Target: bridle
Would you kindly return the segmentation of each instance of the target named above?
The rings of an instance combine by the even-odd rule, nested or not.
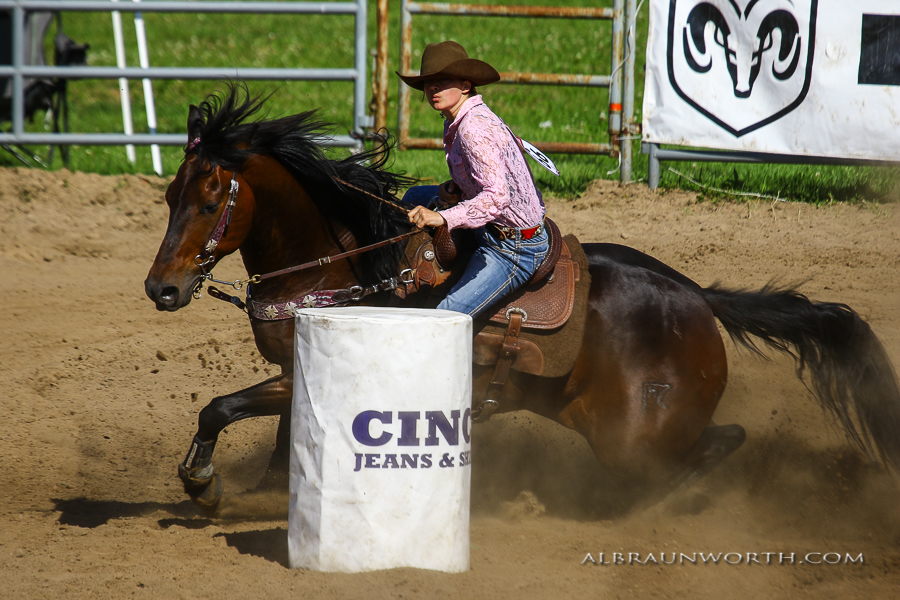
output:
[[[194,263],[201,269],[201,277],[191,294],[196,299],[200,299],[204,280],[231,286],[236,290],[241,290],[243,286],[253,280],[237,280],[230,282],[214,279],[211,270],[211,266],[215,261],[214,253],[223,237],[227,234],[231,221],[240,185],[236,179],[236,171],[234,171],[231,178],[228,199],[224,210],[217,224],[201,252],[195,256]]]
[[[418,229],[373,244],[265,274],[256,274],[244,280],[227,281],[215,279],[212,273],[212,266],[215,261],[215,252],[219,244],[228,232],[240,187],[234,170],[231,177],[227,203],[217,224],[200,253],[195,256],[194,263],[201,269],[201,276],[191,295],[196,299],[200,299],[204,282],[208,281],[229,286],[237,291],[247,288],[247,303],[210,285],[208,291],[212,297],[232,303],[249,314],[263,320],[276,320],[293,317],[296,309],[333,306],[359,301],[371,294],[394,290],[414,283],[412,277],[413,269],[408,268],[401,271],[399,275],[368,287],[354,286],[337,290],[317,290],[283,303],[263,303],[252,300],[251,286],[263,280],[328,264],[336,260],[344,259],[396,243],[423,232]],[[379,200],[399,210],[406,212],[402,207],[333,176],[335,181]]]

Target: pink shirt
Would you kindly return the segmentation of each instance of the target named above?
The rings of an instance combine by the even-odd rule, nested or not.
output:
[[[524,156],[506,125],[484,104],[479,94],[465,101],[453,121],[444,120],[444,146],[451,177],[462,190],[462,202],[441,212],[451,230],[458,227],[477,228],[490,223],[523,229],[539,225],[544,215],[545,209],[541,194],[536,188]]]

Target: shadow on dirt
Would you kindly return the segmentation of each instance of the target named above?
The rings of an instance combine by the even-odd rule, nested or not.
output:
[[[127,502],[104,500],[96,500],[85,498],[67,499],[52,499],[56,511],[60,513],[58,521],[60,524],[86,528],[95,528],[105,524],[113,519],[144,516],[160,511],[168,513],[179,519],[166,519],[162,521],[188,520],[200,514],[197,508],[189,501],[174,503],[142,502]]]
[[[211,517],[187,500],[176,503],[142,502],[127,502],[84,498],[68,499],[52,499],[56,511],[60,513],[59,524],[94,529],[115,519],[150,516],[158,512],[168,513],[171,518],[161,518],[156,522],[164,529],[175,526],[191,529],[202,529],[211,525],[237,521],[287,520],[288,504],[286,491],[266,491],[261,492],[253,491],[226,496],[217,513]]]
[[[158,524],[164,529],[175,526],[190,529],[202,529],[214,525],[222,526],[223,519],[201,518],[202,513],[189,501],[177,503],[100,501],[82,498],[68,500],[54,499],[53,504],[60,515],[58,520],[60,524],[86,528],[95,528],[105,524],[114,519],[146,516],[160,511],[172,514],[173,518],[163,518],[158,520]],[[274,529],[227,533],[217,533],[212,537],[223,537],[228,546],[235,548],[239,553],[260,557],[288,568],[287,530],[283,528]],[[243,514],[238,520],[245,521],[254,519],[251,515]]]
[[[256,556],[281,565],[285,568],[289,568],[287,539],[288,540],[287,530],[283,528],[274,528],[274,529],[215,534],[214,537],[223,537],[229,547],[233,547],[241,554]]]

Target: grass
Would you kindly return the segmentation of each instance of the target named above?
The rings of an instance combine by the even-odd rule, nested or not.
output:
[[[353,18],[348,16],[194,15],[144,13],[152,66],[263,67],[351,67],[353,47]],[[425,43],[447,39],[460,40],[472,56],[486,60],[502,71],[609,74],[610,70],[610,22],[554,19],[416,16],[413,21],[413,66],[417,69]],[[884,197],[892,193],[897,181],[892,171],[880,168],[672,163],[672,167],[710,187],[761,193],[809,202],[846,201]],[[606,111],[608,96],[606,89],[544,86],[496,85],[482,88],[487,103],[522,137],[531,141],[608,142]],[[270,118],[316,108],[343,133],[352,128],[352,84],[340,82],[251,82],[253,93],[275,93],[267,103]],[[71,130],[82,132],[122,131],[118,82],[110,80],[80,80],[70,82]],[[541,188],[552,195],[575,197],[595,178],[618,179],[617,161],[603,156],[553,155],[564,176],[558,178],[539,168],[533,169]],[[184,132],[188,104],[197,103],[220,85],[209,81],[157,81],[153,83],[159,132]],[[97,66],[115,65],[111,18],[108,13],[65,13],[65,32],[77,41],[90,43],[89,64]],[[137,147],[137,164],[127,162],[124,147],[73,147],[71,169],[108,174],[152,172],[149,147]],[[438,151],[396,152],[393,168],[434,182],[448,178],[442,152]],[[399,0],[390,3],[390,96],[388,128],[395,131],[398,81],[393,72],[399,62]],[[411,135],[439,137],[442,119],[415,96],[411,105]],[[638,17],[635,119],[640,122],[648,12],[645,4]],[[140,81],[130,82],[135,131],[147,132]],[[137,65],[136,43],[131,15],[123,12],[129,65]],[[660,184],[664,188],[699,189],[664,167]],[[180,147],[162,147],[165,173],[172,174],[183,156]],[[575,6],[589,4],[581,0],[514,0],[516,4]],[[635,142],[633,178],[646,178],[647,160]],[[375,0],[369,2],[369,46],[375,47]],[[14,158],[0,152],[0,165],[15,166]],[[26,128],[38,132],[45,126],[40,118]],[[699,190],[703,196],[722,197],[721,193]],[[601,0],[597,5],[610,6],[612,0]],[[469,3],[481,3],[485,0],[460,0]],[[58,156],[51,167],[61,167]]]

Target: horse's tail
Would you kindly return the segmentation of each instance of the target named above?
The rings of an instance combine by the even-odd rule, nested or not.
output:
[[[760,338],[769,346],[792,355],[797,359],[799,377],[806,369],[810,374],[813,392],[821,404],[842,426],[848,438],[870,457],[876,453],[885,462],[900,468],[900,392],[894,370],[884,348],[866,322],[854,311],[845,304],[812,302],[804,295],[792,289],[781,289],[768,285],[758,291],[728,290],[715,285],[700,292],[733,340],[755,352],[761,352],[749,335]]]

